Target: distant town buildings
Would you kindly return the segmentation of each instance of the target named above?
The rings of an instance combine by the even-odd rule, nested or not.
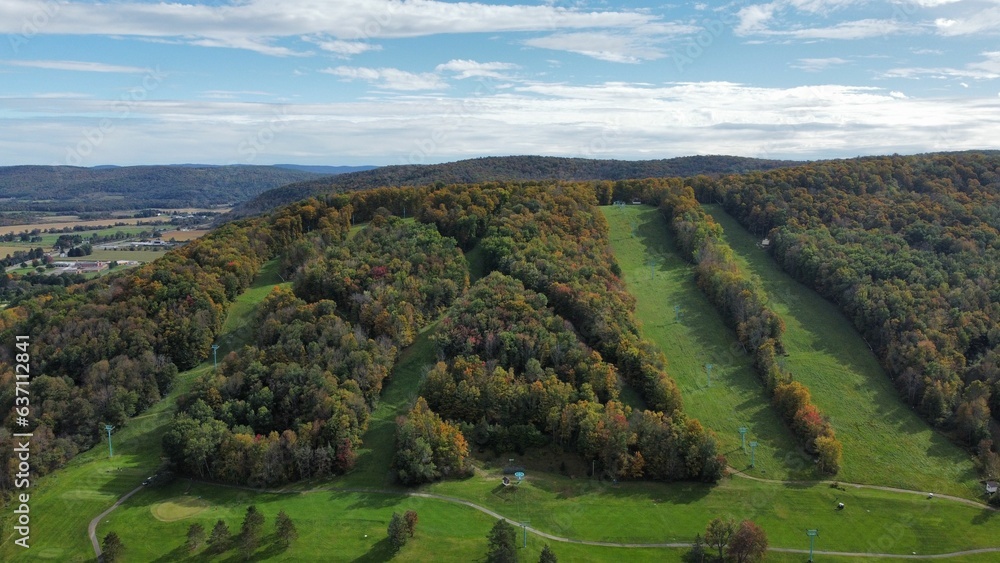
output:
[[[109,263],[105,261],[87,261],[65,262],[53,262],[53,264],[56,268],[60,268],[60,272],[71,273],[91,273],[103,271],[109,269]]]

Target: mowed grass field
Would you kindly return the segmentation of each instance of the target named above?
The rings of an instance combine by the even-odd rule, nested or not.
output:
[[[693,483],[622,483],[614,485],[544,473],[529,473],[517,493],[500,486],[501,467],[485,467],[469,480],[437,483],[426,490],[469,500],[492,509],[514,520],[530,519],[531,525],[545,532],[576,539],[630,543],[691,542],[713,517],[750,518],[766,531],[771,546],[783,548],[808,548],[805,528],[820,529],[827,550],[864,553],[933,554],[1000,545],[996,535],[1000,528],[1000,514],[985,509],[918,494],[906,494],[842,486],[838,489],[826,484],[795,484],[763,483],[739,477],[727,477],[715,486]],[[845,510],[836,510],[837,502],[844,502]]]
[[[1000,526],[993,516],[975,508],[914,495],[834,489],[824,484],[799,489],[732,478],[714,488],[701,485],[623,484],[593,484],[551,475],[529,475],[519,489],[498,487],[500,474],[489,472],[464,481],[443,483],[422,490],[470,499],[518,522],[530,518],[530,525],[553,534],[584,540],[648,543],[689,542],[714,515],[753,519],[767,531],[771,547],[808,549],[805,527],[821,530],[817,548],[866,553],[932,554],[994,546]],[[100,533],[116,530],[129,550],[129,561],[197,561],[234,560],[235,549],[214,555],[203,548],[191,554],[182,548],[188,526],[198,521],[208,530],[221,518],[233,532],[238,530],[247,506],[255,503],[267,519],[265,541],[253,560],[284,561],[480,561],[486,550],[486,535],[495,520],[478,510],[447,500],[409,496],[404,493],[351,491],[319,488],[305,492],[263,493],[178,480],[169,486],[145,488],[101,523]],[[523,561],[535,561],[543,544],[547,542],[564,561],[678,561],[685,548],[605,548],[553,541],[528,533],[528,548],[519,552]],[[418,511],[417,536],[394,558],[384,540],[392,512]],[[205,509],[186,518],[165,522],[154,516],[164,503],[172,504],[185,495],[207,504]],[[300,536],[287,550],[273,544],[273,517],[282,509],[294,520]],[[803,561],[802,556],[775,554],[768,559]],[[835,502],[845,502],[845,510],[835,510]],[[518,529],[518,547],[524,537]]]
[[[486,551],[486,535],[496,520],[477,510],[440,500],[409,497],[404,495],[331,491],[289,494],[262,494],[196,484],[188,488],[186,483],[179,482],[169,487],[144,491],[131,498],[128,504],[110,515],[107,526],[120,534],[127,549],[126,561],[172,562],[177,561],[239,561],[235,546],[219,554],[203,547],[190,554],[184,546],[187,529],[193,522],[201,523],[208,531],[221,518],[233,532],[238,532],[248,504],[256,504],[266,519],[263,545],[254,553],[253,561],[330,562],[354,561],[363,562],[393,561],[450,562],[483,561]],[[562,561],[599,561],[678,562],[684,550],[604,548],[553,542],[528,533],[526,549],[518,549],[522,561],[536,561],[543,546],[547,543]],[[185,492],[212,503],[211,508],[193,517],[168,523],[150,521],[150,512],[160,503]],[[392,512],[417,511],[419,519],[415,535],[400,552],[393,554],[386,539],[386,531]],[[300,537],[285,549],[275,543],[273,523],[278,510],[284,510],[296,525]],[[517,528],[517,546],[523,546],[522,530]]]
[[[739,346],[735,332],[729,328],[695,283],[693,266],[685,261],[675,252],[673,238],[665,221],[657,210],[647,206],[628,206],[620,209],[609,207],[602,208],[610,228],[611,244],[629,290],[637,301],[636,315],[641,324],[641,334],[663,350],[668,359],[668,372],[681,388],[685,412],[713,431],[730,465],[742,469],[749,467],[751,459],[741,446],[741,439],[737,429],[744,425],[748,430],[746,442],[758,441],[754,454],[755,474],[778,479],[817,479],[812,462],[800,454],[792,435],[776,414],[751,365],[751,359]],[[681,307],[681,319],[676,321],[675,306]],[[706,364],[713,364],[710,385]]]
[[[889,378],[854,327],[833,305],[783,272],[772,258],[756,246],[757,241],[719,206],[705,207],[723,227],[726,239],[745,269],[760,277],[769,297],[771,306],[786,322],[786,331],[783,339],[789,355],[784,359],[785,366],[811,391],[814,402],[829,417],[843,446],[843,466],[836,478],[852,482],[874,483],[896,487],[949,493],[970,498],[980,498],[981,487],[969,454],[932,429],[901,401]]]

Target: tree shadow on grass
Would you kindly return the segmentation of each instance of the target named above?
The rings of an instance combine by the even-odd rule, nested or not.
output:
[[[171,551],[162,555],[153,561],[152,563],[167,563],[184,560],[193,555],[187,548],[186,544],[183,543]],[[190,559],[194,561],[203,560],[207,561],[208,558],[200,559],[196,556]]]
[[[711,493],[714,485],[693,481],[678,481],[669,483],[653,481],[623,481],[613,485],[611,481],[578,480],[574,482],[553,483],[544,481],[533,481],[532,486],[556,495],[559,500],[581,499],[588,496],[597,499],[610,497],[681,505],[691,504],[699,501]]]
[[[272,541],[264,545],[265,549],[258,549],[249,560],[251,561],[264,561],[271,560],[287,550],[287,547],[278,541]]]
[[[233,556],[236,552],[238,536],[237,535],[221,546],[208,546],[204,544],[193,552],[187,550],[186,543],[182,543],[178,547],[154,560],[152,563],[169,563],[177,561],[185,561],[201,563],[203,562],[218,561],[230,551],[234,552],[229,554],[225,561],[238,561]]]
[[[976,525],[981,525],[987,523],[991,521],[998,515],[998,511],[985,509],[979,512],[972,520],[972,523]]]
[[[351,493],[358,495],[356,500],[347,508],[352,509],[381,509],[395,506],[402,502],[407,497],[403,494],[395,494],[368,492],[362,493]]]
[[[274,558],[287,551],[288,547],[278,541],[274,535],[268,536],[249,558],[245,558],[239,551],[239,535],[234,535],[225,546],[209,546],[200,548],[194,552],[189,552],[184,544],[154,560],[153,563],[165,563],[178,561],[199,562],[222,561],[226,563],[235,563],[247,561],[266,561]]]
[[[811,489],[817,486],[817,482],[799,481],[782,481],[782,486],[787,489],[798,490],[802,490]]]
[[[375,563],[388,561],[393,558],[396,553],[389,541],[388,538],[383,538],[375,544],[372,547],[367,553],[360,557],[353,560],[356,563]]]

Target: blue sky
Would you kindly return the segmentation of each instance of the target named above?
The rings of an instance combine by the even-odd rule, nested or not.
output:
[[[489,155],[534,154],[595,158],[649,159],[702,153],[802,159],[1000,147],[1000,0],[793,0],[717,2],[522,1],[248,0],[161,3],[130,0],[0,0],[0,164],[118,165],[184,163],[420,164]]]

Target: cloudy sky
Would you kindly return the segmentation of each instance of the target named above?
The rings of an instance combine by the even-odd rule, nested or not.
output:
[[[1000,143],[1000,0],[795,0],[716,2],[623,2],[619,0],[457,2],[441,0],[180,0],[170,3],[135,0],[0,0],[0,164],[98,164],[232,163],[373,164],[432,163],[486,155],[534,154],[599,158],[648,159],[703,153],[801,159],[998,147]]]

